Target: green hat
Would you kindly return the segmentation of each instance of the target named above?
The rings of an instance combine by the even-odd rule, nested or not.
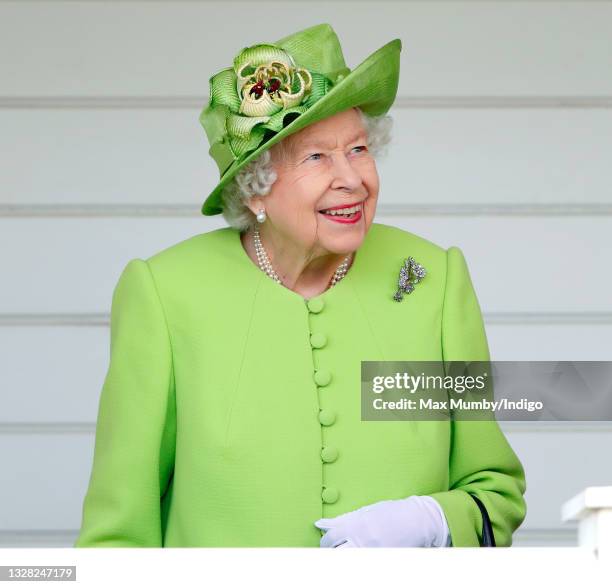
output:
[[[216,215],[222,212],[221,194],[224,187],[244,165],[287,136],[313,123],[358,105],[368,115],[381,115],[387,112],[394,101],[398,88],[401,40],[395,39],[384,45],[369,56],[352,71],[346,66],[337,34],[329,24],[318,24],[271,43],[263,43],[244,48],[233,60],[233,66],[222,70],[210,78],[210,98],[199,119],[206,133],[210,146],[209,152],[219,167],[220,181],[206,199],[201,210],[203,215]]]

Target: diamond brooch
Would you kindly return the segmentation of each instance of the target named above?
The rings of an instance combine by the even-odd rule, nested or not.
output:
[[[410,294],[414,290],[414,286],[422,279],[424,278],[427,273],[424,267],[413,259],[413,257],[408,257],[401,268],[399,273],[398,284],[398,289],[392,298],[396,301],[402,301],[404,293]]]

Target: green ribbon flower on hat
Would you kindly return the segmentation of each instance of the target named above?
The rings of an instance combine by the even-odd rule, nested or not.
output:
[[[284,126],[285,117],[290,114],[300,115],[329,91],[333,84],[325,75],[298,66],[288,52],[272,44],[258,44],[243,49],[234,59],[232,68],[226,68],[210,78],[210,99],[206,112],[207,122],[206,129],[212,142],[229,143],[232,159],[239,159],[257,148],[261,143],[267,131],[279,132]],[[211,124],[211,118],[216,119],[216,124]]]
[[[268,118],[279,111],[299,105],[310,91],[312,84],[312,76],[308,70],[303,68],[296,68],[292,59],[286,51],[260,45],[256,50],[249,49],[242,52],[234,62],[234,70],[238,78],[237,85],[238,94],[241,99],[240,113],[253,117],[261,117],[263,122],[268,122]],[[254,65],[264,59],[263,63]]]

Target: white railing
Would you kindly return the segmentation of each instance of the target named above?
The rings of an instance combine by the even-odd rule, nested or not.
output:
[[[578,546],[587,548],[593,552],[599,559],[612,565],[612,486],[604,486],[600,487],[589,487],[564,504],[562,508],[562,521],[578,521]]]

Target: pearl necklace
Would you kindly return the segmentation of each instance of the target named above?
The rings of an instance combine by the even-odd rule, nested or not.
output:
[[[259,230],[256,226],[253,231],[253,236],[255,248],[259,266],[268,276],[278,283],[282,285],[280,278],[273,268],[266,252],[261,242]],[[352,253],[350,253],[337,268],[329,283],[329,287],[333,286],[341,280],[346,275],[352,255]]]

